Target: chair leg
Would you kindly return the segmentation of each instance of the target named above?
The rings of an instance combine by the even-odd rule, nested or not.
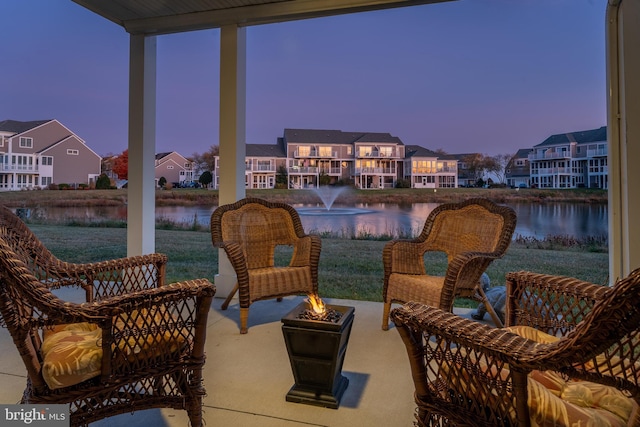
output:
[[[247,325],[248,321],[248,318],[249,308],[240,308],[240,333],[245,335],[248,331]]]
[[[236,293],[238,291],[239,287],[238,283],[236,283],[233,289],[228,295],[221,307],[222,310],[226,310],[227,309],[230,302]]]
[[[494,324],[498,328],[503,328],[504,324],[503,323],[498,316],[494,308],[489,301],[484,291],[481,286],[476,286],[476,290],[481,297],[481,301],[484,305],[487,311],[490,315]]]
[[[383,308],[382,329],[382,330],[386,330],[385,331],[389,329],[389,317],[391,306],[391,302],[385,302]]]

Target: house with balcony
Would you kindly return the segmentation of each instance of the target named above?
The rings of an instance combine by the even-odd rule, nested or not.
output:
[[[454,156],[441,154],[417,145],[407,145],[405,148],[405,156],[403,168],[404,174],[404,179],[409,180],[412,188],[456,188],[458,185],[458,170],[457,161]]]
[[[193,162],[175,151],[169,152],[157,153],[155,157],[155,175],[156,187],[161,177],[165,178],[166,182],[171,183],[180,187],[185,185],[194,181],[194,171]]]
[[[524,149],[519,149],[513,157],[509,161],[505,169],[505,177],[507,186],[514,188],[525,188],[530,187],[530,166],[528,157],[531,150],[529,147]]]
[[[399,176],[403,176],[402,167],[404,162],[405,152],[405,146],[399,138],[386,133],[367,133],[361,135],[354,142],[355,171],[354,180],[356,187],[363,189],[373,189],[394,188]]]
[[[91,185],[101,173],[101,157],[87,146],[85,142],[57,120],[24,121],[6,120],[0,121],[0,190],[5,191],[26,189],[47,188],[52,184],[68,184],[72,186]]]
[[[362,133],[343,132],[338,130],[292,129],[285,129],[281,141],[286,152],[289,187],[294,189],[319,187],[320,175],[327,176],[328,183],[334,183],[347,181],[353,178],[355,168],[354,147],[354,141],[363,135]]]
[[[245,169],[245,185],[247,189],[271,189],[275,188],[277,180],[277,175],[282,171],[286,171],[287,160],[285,151],[280,138],[277,144],[246,144]],[[213,177],[213,181],[212,185],[214,189],[218,189],[220,184],[220,171],[219,164],[220,156],[215,156],[215,169],[212,173]]]
[[[531,184],[541,188],[608,188],[608,163],[607,128],[604,126],[597,129],[588,130],[552,135],[532,149],[528,156],[530,164]]]

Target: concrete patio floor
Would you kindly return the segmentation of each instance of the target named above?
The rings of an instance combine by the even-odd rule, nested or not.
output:
[[[207,390],[203,408],[205,426],[269,427],[320,426],[368,426],[403,427],[412,426],[414,418],[413,386],[405,347],[392,323],[389,331],[381,331],[382,304],[374,302],[326,299],[325,303],[355,307],[355,317],[342,372],[350,381],[337,410],[304,404],[287,402],[284,397],[294,382],[281,328],[281,318],[302,301],[304,297],[289,297],[278,303],[274,300],[256,302],[250,307],[248,335],[240,335],[238,323],[239,315],[237,301],[233,301],[228,310],[220,310],[223,299],[215,298],[209,317],[207,336],[207,360],[204,370],[204,384]],[[25,368],[6,329],[0,329],[0,346],[2,353],[0,360],[0,403],[18,403],[26,383]],[[127,427],[188,427],[188,419],[185,411],[152,409],[113,417],[92,424],[92,426]],[[469,317],[470,310],[456,309],[457,314]]]

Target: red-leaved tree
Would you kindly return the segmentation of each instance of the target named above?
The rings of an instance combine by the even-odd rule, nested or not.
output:
[[[128,179],[128,149],[126,149],[114,159],[113,168],[113,172],[117,175],[119,179]]]

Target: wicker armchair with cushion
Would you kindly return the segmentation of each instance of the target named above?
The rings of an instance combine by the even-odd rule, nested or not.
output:
[[[612,287],[590,284],[573,278],[522,272],[508,274],[507,327],[501,329],[490,327],[436,308],[413,302],[393,310],[391,316],[406,346],[414,381],[418,426],[451,425],[484,426],[640,426],[640,268]]]
[[[383,250],[384,277],[383,288],[383,310],[382,329],[387,330],[391,304],[418,301],[448,311],[452,310],[454,298],[460,296],[475,299],[484,303],[495,324],[503,326],[479,284],[480,278],[492,261],[502,257],[510,244],[516,224],[516,215],[512,208],[495,204],[489,200],[476,198],[459,203],[441,204],[430,213],[419,236],[411,240],[393,240],[387,243]],[[425,265],[425,253],[438,252],[446,254],[448,264],[444,276],[437,276],[427,272]]]
[[[227,308],[235,293],[239,292],[240,316],[240,333],[247,334],[247,326],[249,307],[255,301],[277,298],[279,300],[285,296],[303,294],[317,294],[318,286],[318,267],[321,250],[321,240],[319,236],[305,234],[298,214],[295,209],[284,203],[270,202],[255,198],[246,198],[231,204],[220,206],[212,213],[211,220],[212,243],[214,247],[223,248],[236,273],[237,281],[235,287],[222,305],[223,311]],[[275,262],[276,249],[283,246],[294,247],[288,265],[277,266]]]
[[[68,263],[55,258],[19,218],[5,208],[0,206],[0,323],[8,329],[26,367],[27,385],[21,400],[25,404],[69,404],[71,426],[83,425],[114,415],[152,408],[170,408],[186,410],[192,426],[202,426],[202,399],[205,393],[202,381],[202,370],[205,358],[204,349],[207,318],[215,288],[209,281],[202,279],[164,285],[166,255],[156,254],[83,264]]]

